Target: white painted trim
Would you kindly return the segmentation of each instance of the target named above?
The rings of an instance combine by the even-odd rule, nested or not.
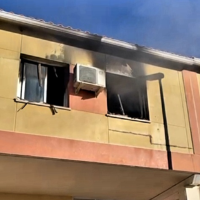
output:
[[[21,88],[22,90],[21,86],[22,88],[22,83],[20,79],[21,78],[21,74],[19,74],[17,84],[17,97],[20,98],[21,98]],[[20,63],[20,69],[18,70],[22,69],[23,65],[22,67],[22,63]],[[20,72],[21,71],[17,72],[20,73]]]
[[[48,67],[44,67],[47,68],[45,70],[45,74],[44,87],[44,95],[43,93],[44,97],[44,100],[43,100],[45,104],[47,100],[47,82],[48,76],[47,78]]]
[[[195,174],[193,177],[193,182],[192,180],[191,186],[200,186],[200,175],[199,174]]]
[[[17,98],[16,97],[15,102],[26,103],[31,105],[42,106],[47,107],[51,107],[51,105],[50,104],[42,103],[34,102],[30,102],[26,100],[22,100],[22,99]],[[53,105],[53,107],[57,108],[58,109],[66,110],[71,111],[71,108],[69,107],[65,107]]]
[[[21,98],[21,82],[19,77],[18,77],[17,90],[17,97],[20,98]]]
[[[24,99],[25,95],[25,86],[26,82],[25,71],[25,62],[22,67],[23,67],[23,76],[22,81],[21,85],[22,83],[21,92],[21,98]]]
[[[200,187],[199,186],[195,186],[195,187],[190,188],[192,187],[186,187],[186,195],[187,195],[186,199],[189,200],[200,200]]]
[[[128,120],[141,122],[146,123],[151,123],[151,121],[149,120],[145,120],[137,118],[132,118],[127,116],[121,115],[107,114],[105,115],[108,117],[116,118]]]

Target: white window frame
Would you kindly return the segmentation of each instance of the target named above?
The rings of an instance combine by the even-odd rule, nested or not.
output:
[[[45,72],[46,70],[45,74],[44,87],[44,103],[46,103],[47,99],[47,77],[48,79],[47,75],[48,71],[48,67],[46,67],[46,68]]]
[[[20,63],[20,67],[23,71],[23,72],[21,71],[19,72],[24,74],[20,74],[18,78],[17,89],[17,99],[24,101],[26,101],[25,96],[25,86],[26,82],[25,71],[25,63],[28,62],[29,62],[29,60],[25,60]],[[45,72],[44,87],[44,95],[43,93],[44,101],[42,102],[36,102],[36,104],[46,104],[47,106],[47,89],[48,73],[48,64],[47,64]],[[55,106],[61,108],[63,107],[63,109],[66,108],[66,109],[69,108],[69,96],[68,92],[65,91],[64,95],[63,106]],[[43,64],[36,61],[35,63],[38,65],[41,64],[41,65]],[[34,103],[33,101],[32,103]]]
[[[22,62],[20,62],[19,71],[18,79],[17,90],[17,98],[22,99],[21,97],[22,87],[21,75],[22,76],[20,73],[21,73],[20,69],[22,68]]]

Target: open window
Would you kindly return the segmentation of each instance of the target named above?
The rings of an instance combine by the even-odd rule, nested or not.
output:
[[[148,103],[147,94],[146,81],[143,79],[127,77],[125,76],[108,73],[106,74],[107,100],[108,110],[108,114],[118,115],[122,115],[127,117],[141,119],[145,120],[149,120],[149,116]]]
[[[20,71],[20,77],[18,95],[21,99],[27,100],[31,102],[47,103],[48,104],[68,107],[68,92],[67,88],[69,77],[69,66],[64,67],[52,66],[44,64],[23,60],[21,64]]]

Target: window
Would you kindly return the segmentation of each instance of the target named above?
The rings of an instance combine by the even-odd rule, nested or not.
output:
[[[63,67],[49,66],[44,64],[27,61],[23,60],[21,64],[20,71],[20,80],[18,96],[22,99],[29,100],[27,101],[34,102],[38,102],[45,103],[53,105],[61,106],[65,106],[68,107],[68,93],[67,88],[69,76],[69,67]]]
[[[147,95],[146,81],[144,80],[114,74],[110,73],[107,73],[106,76],[107,92],[107,96],[108,114],[121,115],[132,118],[135,118],[149,120],[148,102]]]

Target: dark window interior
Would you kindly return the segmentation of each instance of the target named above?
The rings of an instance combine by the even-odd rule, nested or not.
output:
[[[63,106],[64,104],[64,100],[65,96],[69,96],[64,94],[67,92],[67,88],[69,73],[69,69],[65,67],[50,67],[52,66],[48,67],[47,78],[47,103],[50,104],[54,105]],[[66,106],[68,106],[67,104]],[[67,101],[68,103],[68,100]]]
[[[106,73],[107,94],[108,114],[122,115],[133,118],[144,119],[149,120],[148,102],[147,95],[146,81],[129,77],[114,74],[110,73]]]

